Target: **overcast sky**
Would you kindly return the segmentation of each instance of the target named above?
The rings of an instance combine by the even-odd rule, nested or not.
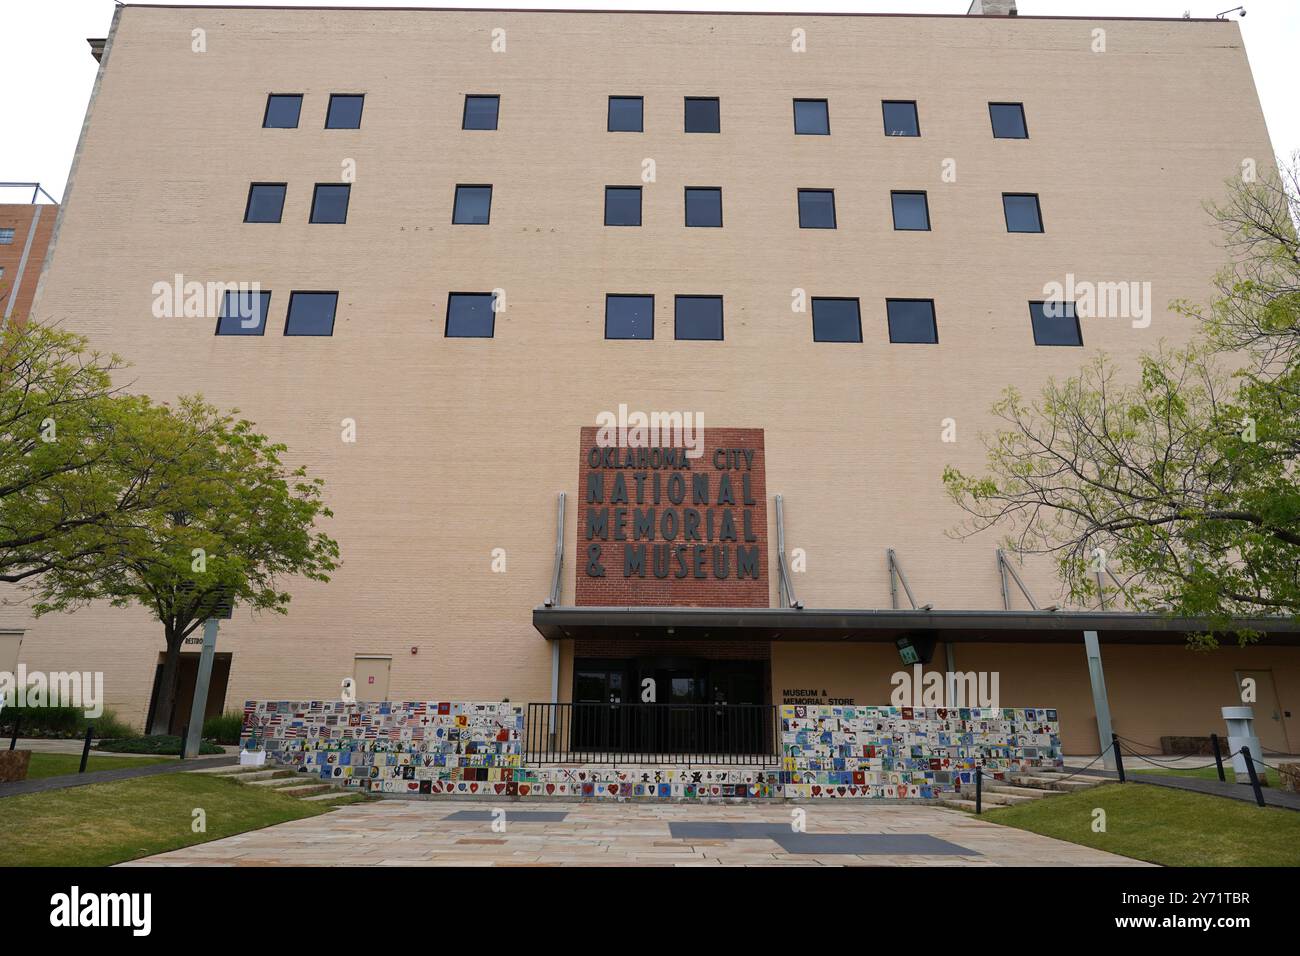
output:
[[[56,199],[60,200],[97,68],[85,39],[106,36],[114,6],[113,0],[0,0],[0,99],[4,115],[3,142],[0,146],[0,181],[39,181]],[[1300,149],[1300,112],[1294,59],[1300,49],[1300,0],[1247,0],[1248,15],[1240,21],[1247,50],[1275,150],[1284,157]],[[548,0],[502,0],[496,3],[457,3],[452,0],[354,0],[332,4],[327,0],[278,0],[284,6],[429,6],[622,9],[682,9],[821,12],[965,13],[969,0],[732,0]],[[1195,17],[1211,17],[1235,4],[1231,0],[1018,0],[1022,15],[1141,16],[1178,18],[1187,10]],[[0,190],[0,201],[27,201],[11,191]],[[193,0],[196,5],[237,6],[242,4]]]

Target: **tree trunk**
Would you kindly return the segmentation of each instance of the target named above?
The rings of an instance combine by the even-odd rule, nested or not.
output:
[[[179,674],[179,657],[183,639],[178,636],[174,637],[169,634],[167,638],[167,650],[158,689],[158,697],[154,712],[153,725],[148,731],[152,734],[168,734],[176,699]]]

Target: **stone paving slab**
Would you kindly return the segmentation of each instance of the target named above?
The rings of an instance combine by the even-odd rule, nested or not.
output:
[[[516,810],[512,808],[507,811],[509,821],[515,823],[556,823],[564,821],[567,815],[567,811],[534,811]],[[458,822],[492,822],[495,818],[493,810],[460,810],[441,819],[445,821]]]
[[[1146,866],[1141,862],[1004,826],[944,808],[919,806],[804,805],[807,833],[790,832],[792,806],[748,805],[689,805],[579,804],[567,809],[564,822],[513,823],[511,805],[506,805],[506,832],[494,833],[488,820],[453,820],[438,802],[379,801],[339,807],[329,813],[149,857],[123,865],[168,866],[196,865],[213,866],[772,866],[844,865],[899,866]],[[685,838],[673,837],[674,825],[717,823],[741,824],[745,838],[718,837],[716,828],[700,829]],[[875,840],[829,846],[819,841],[826,835],[875,836]],[[795,853],[758,830],[804,839]],[[893,844],[882,843],[880,837],[892,837]]]

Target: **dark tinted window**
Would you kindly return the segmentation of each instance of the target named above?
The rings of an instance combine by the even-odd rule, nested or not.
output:
[[[1019,103],[989,103],[989,109],[994,138],[1028,138],[1027,129],[1024,116],[1023,105]]]
[[[887,304],[887,313],[889,340],[895,343],[908,343],[937,344],[937,329],[933,299],[888,299]]]
[[[916,103],[912,101],[883,101],[882,105],[885,134],[892,136],[920,136]]]
[[[685,226],[714,227],[722,227],[722,192],[720,188],[712,187],[687,187],[685,191]]]
[[[823,135],[829,135],[828,101],[824,99],[794,99],[794,125],[796,134]]]
[[[271,295],[270,291],[225,291],[221,312],[216,329],[216,335],[262,335],[265,330]]]
[[[813,298],[812,303],[814,342],[862,342],[859,300],[855,298]]]
[[[332,335],[338,296],[338,292],[291,292],[289,306],[284,335],[323,336]]]
[[[1081,330],[1073,302],[1031,302],[1029,304],[1034,341],[1036,345],[1049,346],[1082,346]]]
[[[801,228],[836,228],[836,223],[833,190],[799,189],[798,194],[799,222]]]
[[[679,340],[723,340],[723,300],[721,296],[702,296],[678,295],[675,301],[675,338]]]
[[[891,193],[894,226],[895,230],[930,230],[927,195],[925,192],[900,192],[896,191]]]
[[[1008,232],[1043,233],[1043,228],[1038,198],[1037,194],[1003,194],[1004,211]]]
[[[688,133],[720,133],[720,102],[718,98],[686,97],[685,104],[684,131]]]
[[[492,190],[491,185],[457,185],[455,194],[453,218],[453,224],[489,224]]]
[[[494,295],[490,293],[451,293],[449,297],[445,330],[446,337],[494,337]]]
[[[605,335],[606,339],[654,339],[654,297],[650,295],[611,295],[606,297],[606,312]]]
[[[246,205],[245,222],[254,223],[279,223],[281,219],[287,184],[279,183],[251,183]]]
[[[474,95],[466,94],[463,113],[462,129],[471,130],[494,130],[498,129],[499,95]]]
[[[605,192],[605,226],[641,226],[641,187],[607,186]]]
[[[310,218],[311,223],[346,223],[350,194],[350,184],[316,184]]]
[[[632,97],[610,96],[608,106],[608,131],[630,131],[641,132],[643,128],[643,97]]]
[[[332,94],[329,101],[326,123],[326,128],[331,129],[360,128],[364,96],[359,94]]]
[[[297,128],[303,99],[302,94],[270,94],[267,100],[263,124],[263,128]]]

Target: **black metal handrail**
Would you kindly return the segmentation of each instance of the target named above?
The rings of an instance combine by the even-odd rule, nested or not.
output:
[[[750,766],[775,766],[779,761],[779,736],[776,705],[726,704],[614,703],[532,703],[528,705],[524,755],[526,765],[553,764],[662,764]]]

